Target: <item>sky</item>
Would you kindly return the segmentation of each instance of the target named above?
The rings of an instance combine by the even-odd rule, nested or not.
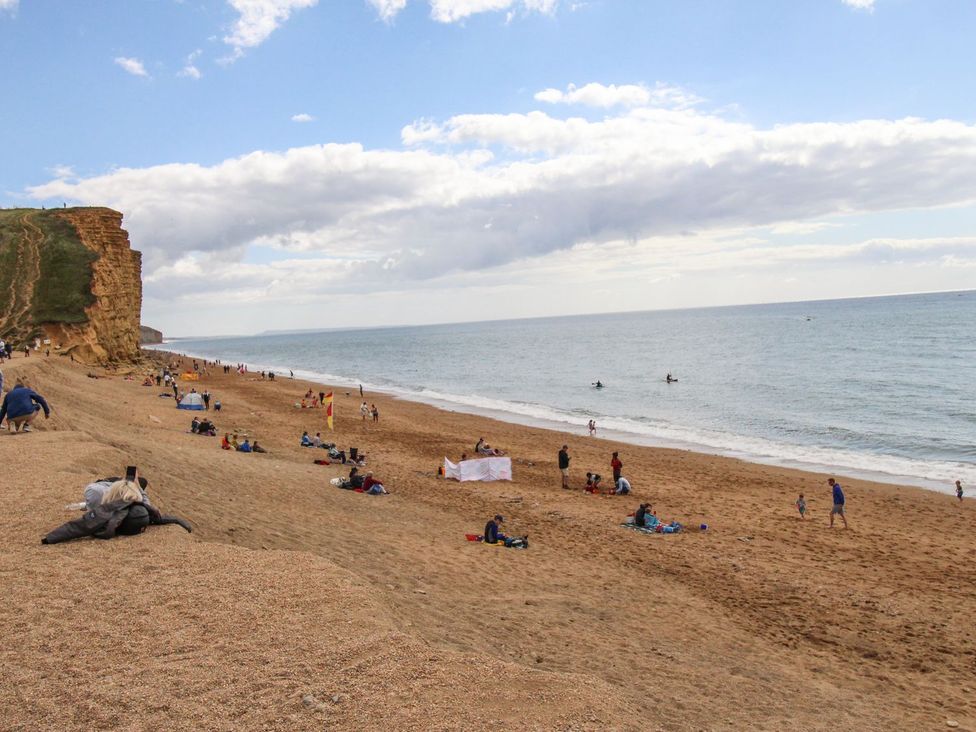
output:
[[[143,252],[143,322],[172,336],[258,333],[263,330],[411,324],[860,296],[976,288],[976,4],[970,0],[187,0],[0,0],[0,207],[102,205],[120,210],[134,247]]]

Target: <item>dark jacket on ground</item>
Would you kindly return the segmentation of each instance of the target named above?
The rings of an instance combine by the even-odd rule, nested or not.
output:
[[[118,533],[138,533],[138,531],[119,531],[131,513],[134,519],[144,511],[148,514],[148,522],[130,522],[136,525],[178,523],[188,532],[192,530],[188,523],[177,517],[163,515],[148,503],[133,503],[125,501],[116,501],[101,505],[87,512],[80,518],[66,523],[52,531],[43,539],[41,543],[52,544],[89,536],[102,539],[111,539]]]
[[[50,415],[50,409],[44,398],[26,386],[15,386],[4,398],[0,412],[0,423],[5,417],[11,419],[30,414],[35,410],[34,403],[36,402],[44,411],[45,415]]]

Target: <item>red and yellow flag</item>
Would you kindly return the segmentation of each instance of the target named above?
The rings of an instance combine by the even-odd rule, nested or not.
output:
[[[329,392],[325,398],[327,422],[328,429],[334,431],[333,416],[333,392]]]

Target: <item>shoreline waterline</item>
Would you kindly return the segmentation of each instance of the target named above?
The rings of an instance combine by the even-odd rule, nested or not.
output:
[[[606,421],[599,422],[596,438],[644,447],[679,450],[740,460],[761,465],[838,475],[896,486],[911,486],[949,495],[953,493],[952,478],[938,479],[901,472],[867,468],[850,463],[873,458],[851,453],[850,462],[830,460],[830,454],[821,455],[822,460],[766,454],[759,450],[710,444],[689,439],[642,433],[606,426]],[[471,402],[484,400],[477,397],[409,390],[306,369],[292,369],[281,364],[259,363],[245,360],[249,372],[274,371],[277,377],[293,372],[296,379],[324,386],[346,388],[351,395],[362,385],[365,391],[433,407],[443,411],[486,417],[510,424],[544,429],[575,436],[587,436],[586,416],[580,415],[578,424],[568,415],[559,415],[552,409],[554,417],[539,416],[518,411],[520,405],[507,402],[498,402],[505,406],[495,407]],[[212,353],[193,352],[177,347],[183,343],[192,343],[194,338],[141,346],[148,351],[171,353],[208,361],[225,360],[223,355]],[[773,445],[781,451],[813,450],[801,446]],[[731,435],[743,442],[761,442],[744,436]],[[844,451],[821,448],[822,453],[838,454]],[[966,467],[960,466],[959,474],[966,472]],[[963,479],[965,485],[976,481]]]

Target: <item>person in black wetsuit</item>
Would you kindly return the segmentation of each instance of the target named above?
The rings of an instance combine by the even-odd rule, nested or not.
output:
[[[485,543],[494,544],[498,543],[500,541],[504,542],[506,538],[505,535],[499,532],[499,524],[504,522],[502,515],[495,515],[494,518],[489,520],[486,524],[483,539]]]

